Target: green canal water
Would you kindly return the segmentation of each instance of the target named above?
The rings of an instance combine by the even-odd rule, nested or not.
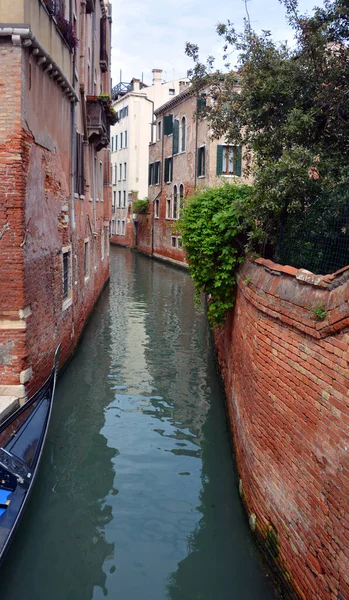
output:
[[[271,600],[277,598],[261,565],[239,498],[224,409],[224,400],[215,368],[212,344],[204,312],[194,309],[193,287],[188,274],[123,249],[111,248],[111,282],[102,294],[75,356],[59,379],[52,419],[39,475],[29,504],[1,571],[1,600],[131,600]]]

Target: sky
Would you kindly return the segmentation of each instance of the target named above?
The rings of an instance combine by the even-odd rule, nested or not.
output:
[[[133,77],[142,78],[147,85],[152,83],[152,68],[163,69],[163,80],[168,81],[185,77],[193,63],[184,53],[186,41],[199,44],[201,60],[211,54],[218,58],[217,66],[222,67],[222,41],[216,33],[216,26],[218,22],[232,21],[239,32],[243,27],[243,20],[246,15],[244,0],[111,0],[113,17],[112,50],[112,78],[113,86],[120,82],[120,70],[122,81],[129,82]],[[292,45],[293,36],[285,16],[285,10],[278,0],[249,0],[247,5],[250,16],[251,26],[257,31],[270,30],[274,39],[280,41],[286,40]],[[301,14],[311,13],[314,5],[323,5],[322,0],[298,0]]]

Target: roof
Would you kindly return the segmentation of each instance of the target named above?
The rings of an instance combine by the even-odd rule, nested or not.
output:
[[[193,87],[191,85],[191,87],[185,90],[161,106],[157,108],[154,112],[155,115],[159,115],[176,106],[191,96],[194,95],[195,91]]]

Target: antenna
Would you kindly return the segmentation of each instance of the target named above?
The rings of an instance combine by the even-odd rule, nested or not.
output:
[[[122,81],[122,71],[120,68],[120,84]]]

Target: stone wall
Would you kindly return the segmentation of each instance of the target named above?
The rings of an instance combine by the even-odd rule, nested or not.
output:
[[[246,262],[239,276],[235,309],[229,316],[224,327],[215,332],[217,352],[226,390],[229,415],[235,446],[240,480],[240,490],[249,513],[251,526],[256,529],[287,581],[291,583],[300,598],[308,600],[343,600],[349,598],[349,369],[349,271],[344,269],[336,274],[323,277],[289,267],[283,267],[259,258],[255,263]]]

